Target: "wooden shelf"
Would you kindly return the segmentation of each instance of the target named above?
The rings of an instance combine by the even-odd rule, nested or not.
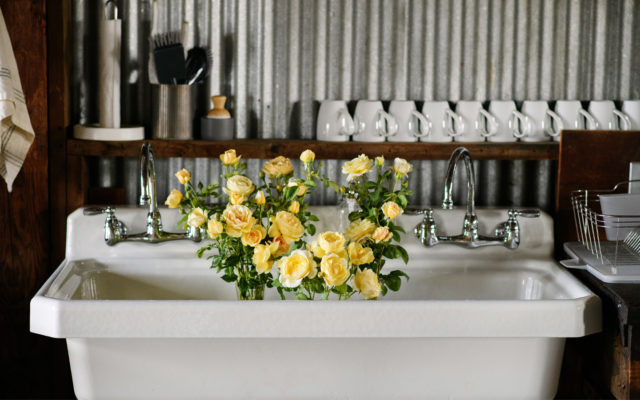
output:
[[[475,160],[558,160],[558,142],[526,143],[376,143],[354,142],[324,142],[312,140],[295,140],[257,139],[255,140],[211,141],[190,140],[186,141],[148,140],[152,145],[156,157],[215,158],[228,149],[234,149],[245,158],[269,159],[281,155],[296,159],[305,148],[314,151],[318,159],[351,159],[363,153],[372,156],[382,155],[389,159],[400,157],[410,160],[447,160],[456,147],[465,146]],[[138,157],[143,141],[115,141],[111,142],[71,139],[67,140],[67,154],[73,156],[134,157]]]

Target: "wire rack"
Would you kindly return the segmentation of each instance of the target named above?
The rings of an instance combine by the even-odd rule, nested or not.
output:
[[[619,266],[640,266],[640,215],[612,215],[603,213],[599,196],[620,193],[620,189],[623,185],[636,181],[620,182],[612,190],[576,190],[571,193],[571,199],[576,232],[579,242],[594,256],[585,261],[594,263],[594,259],[603,265],[615,268]]]

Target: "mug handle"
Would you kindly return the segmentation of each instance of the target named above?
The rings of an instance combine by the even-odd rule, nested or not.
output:
[[[591,130],[595,130],[598,128],[598,124],[594,117],[587,111],[581,108],[580,110],[579,108],[579,114],[581,114],[584,118],[586,122],[584,128],[584,129]]]
[[[398,124],[396,119],[391,115],[383,110],[378,110],[376,114],[376,131],[379,136],[387,137],[392,136],[396,134],[398,130]]]
[[[366,127],[366,125],[365,121],[361,120],[357,114],[353,116],[354,127],[354,131],[353,136],[357,136],[358,135],[364,131]]]
[[[480,109],[478,116],[476,120],[476,127],[480,132],[481,136],[488,137],[496,134],[498,130],[498,123],[495,117],[490,113],[484,109]],[[483,118],[486,120],[486,124],[481,122]],[[484,127],[488,125],[488,130]]]
[[[618,129],[623,130],[630,130],[631,126],[631,123],[629,117],[623,112],[616,109],[614,109],[612,113],[618,117]]]
[[[340,135],[349,136],[354,135],[356,130],[356,126],[354,121],[346,109],[343,108],[338,111],[337,119],[339,128],[338,133]]]
[[[522,138],[528,134],[529,130],[529,118],[520,112],[515,110],[513,110],[508,123],[509,127],[513,134],[517,138]]]
[[[453,137],[458,136],[464,132],[464,122],[461,116],[450,109],[445,109],[445,118],[443,122],[443,126],[449,136]]]
[[[550,137],[555,138],[559,136],[561,131],[564,127],[563,122],[560,116],[549,108],[546,112],[546,117],[553,121],[553,125],[557,128],[554,130],[551,128],[552,124],[550,123],[546,124],[545,131]]]
[[[410,132],[414,137],[419,138],[426,137],[430,135],[432,126],[432,123],[429,118],[424,115],[416,110],[412,110],[411,113],[408,124],[408,128]],[[414,123],[414,116],[417,121],[418,123]]]

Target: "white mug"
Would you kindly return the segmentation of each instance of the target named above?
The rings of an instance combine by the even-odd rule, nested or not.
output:
[[[338,142],[349,141],[349,137],[355,133],[355,125],[353,120],[348,111],[345,100],[324,100],[321,104],[318,114],[316,134],[316,139],[320,141],[331,141]]]
[[[356,126],[356,135],[355,140],[365,142],[384,142],[386,138],[396,134],[398,130],[398,124],[395,118],[391,115],[384,111],[381,100],[361,100],[357,103],[354,115],[354,122]]]
[[[517,140],[515,133],[516,131],[522,124],[514,124],[511,118],[525,118],[518,112],[514,101],[510,100],[506,101],[491,101],[489,108],[489,113],[495,117],[497,127],[494,133],[486,135],[488,142],[513,142]],[[520,114],[519,116],[513,117],[514,113]]]
[[[532,142],[547,141],[559,135],[560,131],[561,118],[554,111],[550,110],[547,101],[524,101],[521,110],[521,115],[524,115],[525,121],[523,129],[516,129],[515,135],[525,142]],[[514,120],[514,125],[518,124]]]
[[[453,140],[453,136],[459,134],[461,119],[459,116],[450,109],[448,102],[444,101],[427,101],[423,103],[422,113],[431,123],[431,127],[429,135],[421,138],[420,141],[435,142],[450,142]],[[452,120],[449,122],[446,120]]]
[[[497,130],[497,121],[493,115],[483,109],[481,101],[458,101],[456,108],[456,113],[462,118],[463,124],[462,128],[455,137],[454,140],[458,142],[480,142],[484,141],[486,136],[494,135]]]
[[[622,105],[622,112],[628,116],[630,123],[630,129],[635,130],[640,130],[640,100],[625,100]]]
[[[398,132],[394,135],[388,137],[389,142],[414,142],[429,135],[432,125],[431,121],[422,114],[416,110],[416,106],[414,101],[393,100],[390,105],[389,109],[389,113],[396,118],[398,125]]]
[[[580,101],[574,100],[557,100],[555,107],[555,111],[559,116],[561,120],[558,124],[558,130],[573,129],[589,129],[591,130],[596,129],[597,124],[595,118],[587,111],[583,109]],[[559,137],[554,137],[554,140],[559,140]]]
[[[610,100],[600,100],[598,101],[591,101],[589,105],[589,111],[596,121],[597,125],[595,129],[610,130],[629,130],[631,125],[629,118],[626,114],[616,109],[614,102]]]

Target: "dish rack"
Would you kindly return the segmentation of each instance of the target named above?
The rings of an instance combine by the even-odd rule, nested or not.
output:
[[[573,259],[561,261],[562,265],[569,268],[585,269],[603,281],[613,283],[627,283],[640,282],[640,215],[615,215],[603,212],[601,199],[611,195],[625,193],[620,191],[621,187],[634,181],[620,182],[610,190],[577,190],[572,192],[571,199],[574,220],[578,241],[564,244],[565,251]]]

